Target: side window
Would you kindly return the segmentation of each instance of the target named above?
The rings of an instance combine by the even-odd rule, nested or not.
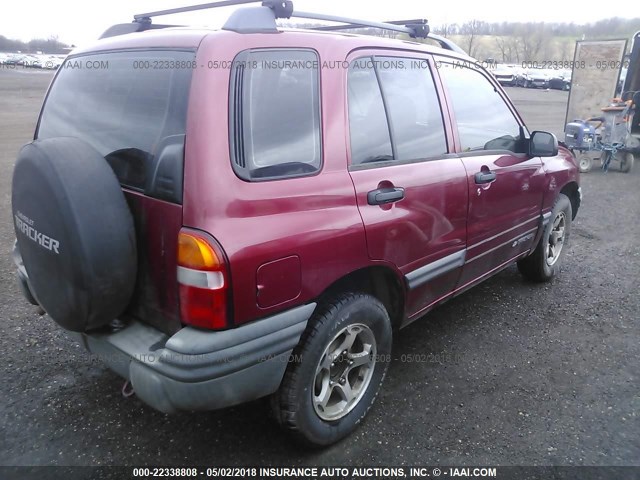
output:
[[[348,75],[348,99],[351,147],[351,164],[355,165],[378,161],[393,160],[393,155],[389,129],[381,93],[371,58],[361,58],[351,63]]]
[[[440,156],[447,153],[446,139],[441,110],[432,76],[421,60],[396,57],[369,57],[356,60],[351,64],[348,79],[348,95],[352,165],[374,162],[394,160],[401,161],[422,159]]]
[[[440,156],[447,153],[446,139],[441,109],[432,76],[424,61],[405,58],[392,58],[376,57],[376,63],[391,127],[395,159],[399,161],[421,159]]]
[[[488,79],[480,72],[464,66],[442,62],[439,65],[439,71],[443,81],[449,93],[456,119],[458,130],[463,151],[492,150],[508,150],[514,152],[518,152],[520,148],[520,125],[503,99]]]
[[[321,164],[320,101],[319,96],[319,61],[316,53],[310,50],[251,50],[243,52],[236,57],[231,76],[230,105],[230,138],[232,162],[237,175],[246,180],[267,180],[309,175],[319,171]]]

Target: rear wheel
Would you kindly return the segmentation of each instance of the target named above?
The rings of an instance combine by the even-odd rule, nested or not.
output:
[[[531,255],[518,262],[518,269],[527,279],[538,282],[546,282],[552,279],[559,271],[562,259],[566,252],[566,245],[569,238],[572,216],[572,209],[570,200],[565,194],[559,194],[551,214],[550,219],[537,246]]]
[[[364,417],[374,402],[390,362],[392,332],[388,312],[378,299],[366,294],[350,293],[341,296],[319,308],[310,321],[299,345],[294,352],[294,359],[288,367],[279,390],[272,398],[273,413],[278,422],[296,437],[308,445],[321,446],[332,444],[352,432]]]
[[[630,172],[633,167],[634,163],[634,157],[633,153],[623,152],[618,153],[618,157],[620,161],[620,168],[621,172],[626,173]]]

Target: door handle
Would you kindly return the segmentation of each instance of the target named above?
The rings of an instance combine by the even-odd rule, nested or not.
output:
[[[405,195],[404,188],[381,188],[374,190],[370,191],[367,195],[367,200],[369,205],[382,205],[392,203],[399,201],[403,199]]]
[[[492,171],[488,170],[482,170],[482,171],[475,174],[475,183],[478,184],[485,184],[490,183],[496,180],[496,173]]]

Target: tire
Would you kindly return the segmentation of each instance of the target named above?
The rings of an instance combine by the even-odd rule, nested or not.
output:
[[[578,161],[579,171],[582,173],[586,173],[590,171],[592,167],[592,158],[585,154],[583,154],[578,157]]]
[[[117,178],[102,155],[85,142],[70,136],[35,141],[24,146],[19,153],[14,171],[12,185],[12,208],[18,251],[22,259],[33,295],[41,307],[62,327],[72,331],[83,332],[104,326],[123,312],[127,306],[134,290],[137,270],[136,238],[133,219]]]
[[[519,270],[524,277],[534,282],[548,282],[559,272],[563,258],[566,252],[571,230],[572,208],[569,198],[563,194],[559,194],[553,208],[549,222],[546,226],[542,236],[532,254],[517,263]],[[562,236],[558,235],[560,226],[562,226]],[[551,248],[552,240],[556,244]],[[558,251],[558,240],[560,240],[560,246]]]
[[[629,173],[633,167],[634,163],[634,154],[627,152],[621,152],[617,155],[620,161],[620,168],[621,172],[625,173]]]
[[[310,320],[299,344],[294,351],[294,358],[288,367],[279,389],[272,397],[271,404],[275,419],[298,440],[309,446],[318,447],[333,444],[353,431],[366,415],[375,400],[389,365],[391,354],[392,328],[389,316],[383,304],[371,295],[359,293],[346,293],[320,307]],[[348,385],[353,393],[352,401],[348,402],[341,385]],[[358,362],[359,358],[365,363],[353,367],[349,362]],[[352,341],[351,347],[335,349]],[[358,355],[368,351],[370,355]]]

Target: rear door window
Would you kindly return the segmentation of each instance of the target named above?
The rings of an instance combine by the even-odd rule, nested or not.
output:
[[[399,57],[364,57],[351,62],[348,79],[348,99],[352,165],[391,161],[401,162],[439,158],[448,153],[446,137],[441,108],[433,78],[424,60]]]
[[[393,154],[390,133],[383,100],[372,58],[361,58],[351,63],[348,78],[348,99],[351,145],[351,164],[356,165],[381,161],[393,160]]]
[[[321,144],[319,78],[319,60],[315,51],[300,49],[263,50],[243,51],[235,59],[231,77],[230,112],[230,143],[233,168],[240,178],[250,181],[270,180],[311,175],[319,171],[322,157]]]
[[[181,193],[183,152],[189,89],[192,71],[195,66],[195,53],[184,51],[122,51],[68,58],[61,67],[44,105],[36,138],[42,139],[63,136],[77,137],[90,144],[108,160],[122,185],[143,191],[154,190],[154,178],[162,152],[170,152],[167,162],[177,162],[178,179],[169,179]],[[163,165],[167,171],[176,172],[176,165]],[[174,198],[177,192],[170,193]]]
[[[441,109],[432,76],[429,69],[424,67],[427,62],[408,58],[376,57],[376,65],[378,69],[382,90],[389,115],[395,151],[395,158],[401,161],[440,157],[447,153],[446,139]]]

